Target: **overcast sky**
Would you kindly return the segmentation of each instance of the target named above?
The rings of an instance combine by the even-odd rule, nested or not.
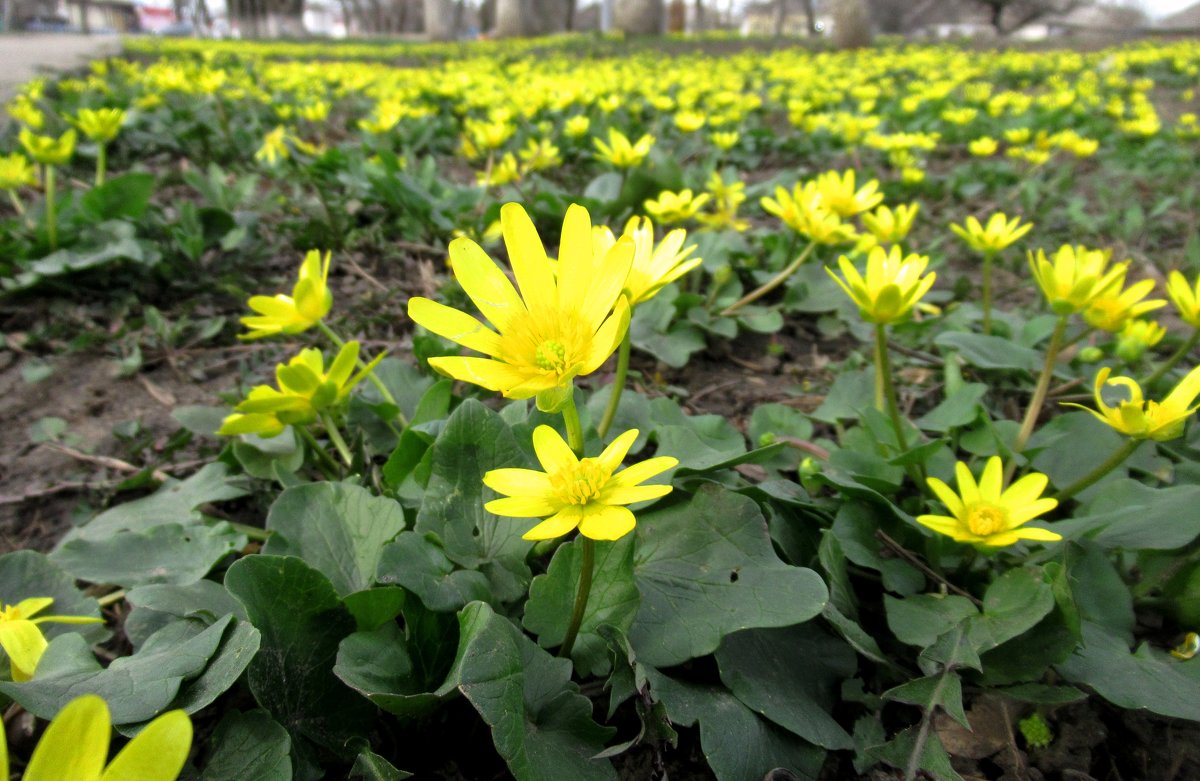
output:
[[[1157,17],[1173,13],[1189,6],[1195,1],[1193,0],[1142,0],[1141,6],[1152,16]]]

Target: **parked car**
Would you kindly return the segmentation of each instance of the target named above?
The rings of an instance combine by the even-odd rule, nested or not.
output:
[[[65,17],[54,15],[39,15],[27,18],[22,25],[22,29],[29,32],[75,33],[81,31]]]

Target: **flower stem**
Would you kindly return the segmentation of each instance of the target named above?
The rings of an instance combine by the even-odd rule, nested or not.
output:
[[[593,539],[580,535],[579,539],[582,545],[582,557],[578,588],[571,618],[563,643],[558,652],[558,657],[569,658],[572,651],[586,610],[591,588],[595,556]]]
[[[875,330],[876,396],[876,406],[881,411],[886,411],[891,419],[901,453],[908,448],[899,410],[895,387],[892,377],[887,345],[886,328],[884,324],[876,324]]]
[[[18,215],[24,215],[25,209],[23,204],[14,189],[9,189],[8,192],[10,199]]]
[[[619,349],[617,367],[608,404],[598,428],[599,437],[603,440],[611,426],[618,410],[621,397],[623,392],[629,365],[631,348],[631,331],[627,329]]]
[[[318,467],[330,480],[338,480],[341,472],[340,467],[314,437],[308,429],[301,425],[294,427],[316,457],[318,461]]]
[[[124,599],[126,595],[126,590],[122,589],[119,589],[103,596],[97,598],[97,602],[100,607],[106,607]]]
[[[376,375],[373,369],[366,377],[372,383],[386,402],[396,409],[395,418],[402,428],[408,425],[407,420],[393,396],[386,386]],[[318,321],[317,325],[319,330],[340,349],[347,343],[322,321]],[[360,357],[357,362],[358,369],[366,369],[367,363]],[[398,437],[400,432],[388,421],[388,425]]]
[[[105,180],[107,163],[106,144],[102,143],[98,145],[97,158],[97,164],[95,182],[96,186],[101,186]]]
[[[1185,357],[1192,351],[1200,340],[1200,328],[1197,328],[1187,340],[1162,364],[1147,378],[1140,384],[1148,390]]]
[[[1034,428],[1045,400],[1068,320],[1068,315],[1061,315],[1057,322],[1047,349],[1043,369],[1012,448],[1014,455],[1022,452]],[[1016,459],[1009,462],[1009,472],[1006,476],[1006,483],[1016,466]]]
[[[57,235],[56,212],[55,171],[53,165],[46,165],[45,170],[46,227],[48,240],[51,250],[56,250],[58,245]]]
[[[330,415],[326,413],[321,413],[320,418],[326,430],[327,434],[334,445],[346,466],[349,467],[353,464],[353,458],[347,445],[336,423]]]
[[[578,458],[582,458],[584,454],[584,436],[577,408],[574,399],[574,388],[572,387],[566,403],[561,410],[567,433],[569,446]]]
[[[781,285],[798,269],[808,257],[816,246],[816,242],[811,242],[796,259],[772,279],[739,299],[721,312],[721,316],[730,316],[744,306],[757,300]]]
[[[1106,460],[1086,475],[1076,481],[1058,493],[1054,497],[1060,504],[1070,498],[1094,484],[1122,463],[1136,450],[1143,440],[1130,438]]]
[[[989,252],[984,254],[983,260],[981,294],[983,313],[982,327],[984,335],[990,335],[992,328],[991,318],[992,300],[992,270],[994,253]]]

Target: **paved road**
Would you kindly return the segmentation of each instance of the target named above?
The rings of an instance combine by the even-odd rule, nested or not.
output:
[[[86,64],[89,60],[114,55],[120,51],[120,38],[112,35],[22,34],[0,34],[0,101],[6,102],[20,85],[41,73],[75,68]]]

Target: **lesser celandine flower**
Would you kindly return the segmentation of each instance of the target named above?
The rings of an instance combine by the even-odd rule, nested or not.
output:
[[[1004,213],[993,213],[984,226],[975,216],[967,216],[963,226],[951,224],[950,229],[964,241],[972,250],[983,255],[993,255],[1002,251],[1024,236],[1033,227],[1031,223],[1021,224],[1020,217],[1016,216],[1010,219]]]
[[[80,109],[72,122],[91,141],[103,144],[112,141],[118,134],[126,116],[126,111],[116,108],[105,108],[101,109]]]
[[[881,204],[873,212],[862,214],[862,223],[878,243],[891,244],[903,241],[909,234],[919,209],[919,203],[911,203],[898,205],[894,210],[886,205]]]
[[[1200,276],[1193,286],[1187,279],[1180,271],[1174,270],[1168,275],[1167,292],[1181,319],[1194,328],[1200,329]]]
[[[526,171],[538,171],[550,169],[561,165],[562,161],[559,148],[546,139],[539,141],[530,138],[525,147],[519,153]]]
[[[1157,322],[1137,319],[1126,321],[1118,337],[1115,352],[1118,357],[1127,363],[1134,363],[1141,359],[1147,349],[1156,345],[1162,340],[1166,333],[1166,329]]]
[[[1062,536],[1047,529],[1023,526],[1029,521],[1055,508],[1058,503],[1054,498],[1040,498],[1048,483],[1048,477],[1039,473],[1029,473],[1004,490],[1001,458],[994,456],[988,459],[978,484],[965,463],[957,461],[955,471],[958,493],[938,478],[927,478],[928,485],[951,515],[919,515],[916,522],[957,541],[988,548],[1005,547],[1023,539],[1038,541],[1058,541]]]
[[[1122,282],[1128,263],[1118,263],[1109,269],[1108,264],[1111,253],[1079,246],[1063,245],[1054,255],[1052,259],[1048,259],[1043,249],[1029,255],[1029,261],[1034,277],[1054,312],[1060,315],[1082,312],[1094,299]]]
[[[280,159],[286,159],[289,155],[286,139],[287,132],[285,127],[281,125],[275,128],[265,136],[262,144],[255,154],[255,159],[273,167]]]
[[[986,157],[995,154],[998,148],[998,144],[994,138],[985,136],[973,140],[968,143],[968,151],[972,156],[981,157]]]
[[[739,133],[731,131],[718,131],[710,134],[710,139],[715,147],[723,151],[727,151],[736,145],[739,139]]]
[[[682,111],[675,114],[674,119],[675,126],[685,133],[692,133],[702,128],[706,122],[706,118],[704,114],[696,111]]]
[[[175,781],[182,771],[191,747],[193,731],[190,719],[183,710],[173,710],[157,716],[108,763],[108,755],[112,729],[108,706],[103,699],[93,694],[86,694],[71,701],[54,717],[36,746],[23,776],[23,781]],[[7,740],[0,722],[0,778],[9,779]]]
[[[853,226],[844,222],[837,212],[828,207],[823,196],[812,182],[804,184],[797,184],[791,193],[781,186],[776,187],[774,199],[767,197],[761,198],[760,203],[764,210],[776,216],[787,225],[816,243],[830,245],[845,243],[854,240],[856,232]]]
[[[1117,431],[1136,440],[1148,439],[1164,441],[1176,438],[1182,434],[1186,421],[1199,406],[1193,403],[1200,392],[1200,367],[1195,368],[1181,380],[1162,402],[1145,401],[1140,385],[1132,378],[1119,376],[1109,379],[1112,369],[1104,366],[1097,375],[1094,383],[1095,409],[1072,403],[1063,403],[1084,409]],[[1121,388],[1129,395],[1112,407],[1105,403],[1102,392],[1106,385]]]
[[[301,425],[313,422],[324,412],[339,405],[347,399],[351,390],[371,372],[384,355],[379,355],[358,373],[352,376],[359,354],[360,344],[353,340],[343,345],[326,371],[321,350],[309,348],[303,350],[286,364],[276,366],[277,389],[267,385],[256,386],[235,408],[236,412],[226,418],[217,433],[223,436],[254,434],[269,438],[279,435],[287,425]]]
[[[49,166],[55,166],[62,165],[69,161],[75,149],[77,135],[75,129],[70,129],[57,138],[34,134],[27,128],[23,128],[19,134],[19,141],[29,155],[35,162]]]
[[[577,528],[584,537],[599,540],[615,540],[632,531],[636,523],[634,515],[626,505],[658,498],[672,491],[671,485],[640,485],[646,480],[677,465],[678,459],[666,456],[658,456],[617,471],[639,432],[635,429],[621,434],[597,457],[579,459],[554,428],[541,424],[533,433],[534,450],[544,472],[514,468],[491,470],[482,478],[486,485],[507,497],[488,502],[484,509],[498,515],[522,518],[549,517],[522,536],[527,540],[542,540],[562,536]]]
[[[240,339],[248,340],[283,334],[298,334],[316,325],[327,315],[332,305],[332,294],[326,286],[332,254],[326,253],[322,259],[320,251],[310,249],[301,265],[296,283],[290,296],[279,294],[273,297],[255,296],[248,300],[249,307],[259,314],[240,318],[240,322],[250,330],[248,334],[238,335]]]
[[[4,605],[0,610],[0,645],[8,656],[13,680],[19,682],[28,681],[34,674],[38,664],[48,644],[39,627],[41,623],[50,622],[72,624],[88,624],[103,623],[101,618],[86,616],[38,615],[55,601],[49,597],[26,598],[14,605]],[[8,777],[0,773],[0,778]]]
[[[564,133],[571,138],[577,138],[586,134],[590,127],[590,119],[584,115],[578,115],[570,118],[564,124]]]
[[[904,318],[932,286],[936,278],[934,271],[922,277],[929,261],[928,257],[913,253],[904,256],[899,246],[892,246],[889,251],[877,246],[869,253],[865,278],[861,276],[847,256],[840,256],[838,263],[845,281],[829,269],[825,270],[859,307],[860,315],[865,321],[878,324],[894,323]]]
[[[19,153],[14,153],[4,156],[0,156],[0,190],[14,190],[21,187],[36,185],[37,180],[36,173],[28,158]]]
[[[823,205],[843,218],[849,217],[870,210],[883,201],[883,195],[878,192],[878,180],[869,180],[861,188],[857,188],[855,171],[851,169],[844,172],[828,171],[819,175],[815,181],[817,190],[821,193]]]
[[[693,218],[708,201],[711,197],[708,193],[696,194],[690,189],[685,189],[677,193],[663,190],[656,199],[646,200],[644,206],[647,212],[662,223],[667,225],[681,223]]]
[[[517,159],[511,152],[507,152],[487,170],[477,173],[476,179],[478,184],[485,187],[500,186],[514,182],[519,181],[521,177],[521,171]]]
[[[409,300],[408,315],[430,331],[489,357],[449,356],[430,358],[430,366],[456,379],[476,384],[515,399],[537,397],[543,411],[556,411],[556,399],[569,391],[575,377],[594,373],[616,349],[628,328],[629,304],[622,294],[634,256],[633,240],[619,239],[603,258],[593,259],[591,220],[586,208],[571,205],[564,220],[556,276],[532,222],[521,205],[510,203],[501,208],[504,239],[518,288],[474,241],[461,237],[451,242],[449,249],[451,268],[465,291],[496,331],[471,315],[419,296]]]
[[[633,217],[626,223],[622,236],[630,238],[634,245],[634,257],[624,289],[631,305],[635,306],[650,299],[666,286],[701,264],[701,258],[689,258],[696,249],[695,245],[684,247],[687,231],[683,229],[671,230],[656,247],[654,239],[654,227],[650,219],[643,217]],[[592,229],[596,257],[604,257],[618,240],[607,226],[597,226]]]
[[[654,137],[648,134],[641,136],[636,143],[631,143],[628,137],[615,128],[610,127],[608,131],[608,144],[599,138],[593,140],[600,158],[619,168],[631,168],[641,164],[648,155],[655,141]]]
[[[1094,327],[1113,333],[1120,331],[1129,320],[1166,305],[1166,301],[1162,299],[1142,300],[1153,290],[1155,283],[1150,279],[1143,280],[1123,289],[1126,272],[1122,271],[1120,276],[1100,294],[1091,299],[1083,313],[1084,320]]]

